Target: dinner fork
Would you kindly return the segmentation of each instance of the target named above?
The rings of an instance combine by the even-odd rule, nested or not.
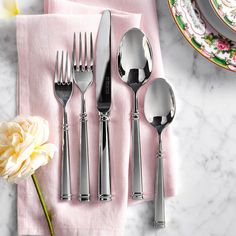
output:
[[[82,36],[79,32],[79,50],[77,54],[77,50],[76,44],[77,40],[76,33],[74,33],[73,48],[72,56],[73,74],[74,81],[81,93],[81,103],[80,126],[80,146],[79,169],[79,188],[78,199],[81,201],[90,201],[90,191],[89,168],[89,158],[88,143],[87,122],[87,118],[85,97],[85,93],[90,85],[92,84],[93,80],[93,45],[92,32],[89,36],[89,41],[90,47],[87,46],[87,34],[85,31],[84,38],[84,42],[82,42]],[[82,43],[84,47],[84,50],[82,50]],[[78,54],[78,63],[77,60],[77,56]],[[88,51],[90,55],[88,57]]]
[[[70,99],[72,95],[73,89],[73,82],[71,72],[71,65],[69,61],[69,56],[67,51],[65,60],[64,57],[64,50],[60,54],[57,50],[55,67],[54,82],[54,88],[55,96],[60,103],[63,107],[64,113],[63,118],[62,133],[63,131],[62,140],[62,150],[61,177],[60,192],[60,196],[61,200],[71,200],[72,195],[71,194],[71,180],[70,162],[69,139],[69,131],[67,115],[67,109],[66,111],[67,104]]]

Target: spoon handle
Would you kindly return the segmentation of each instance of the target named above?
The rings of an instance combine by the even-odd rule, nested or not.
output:
[[[135,200],[139,200],[143,199],[143,190],[142,171],[141,153],[140,136],[139,115],[139,114],[137,110],[132,114],[132,198]]]
[[[154,208],[155,206],[154,217],[154,227],[157,228],[165,228],[165,209],[164,190],[164,176],[163,171],[164,173],[163,164],[162,146],[161,139],[159,142],[159,149],[157,157],[156,170],[156,176],[155,191]]]

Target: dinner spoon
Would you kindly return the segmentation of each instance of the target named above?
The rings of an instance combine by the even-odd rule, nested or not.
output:
[[[161,139],[162,132],[167,125],[172,122],[175,115],[176,110],[176,106],[174,94],[172,88],[164,79],[160,78],[154,80],[149,86],[146,93],[145,97],[144,106],[144,111],[146,118],[151,125],[155,127],[159,136],[159,149],[157,153],[156,172],[155,192],[154,205],[155,210],[154,213],[154,227],[159,228],[165,228],[165,213],[164,190],[163,162],[162,143],[162,137]]]
[[[140,87],[146,82],[150,75],[152,71],[152,55],[150,43],[142,31],[137,28],[132,28],[124,34],[119,47],[118,54],[118,67],[120,76],[123,81],[129,86],[130,86],[134,93],[133,109],[132,118],[132,199],[143,199],[142,167],[141,156],[140,134],[139,121],[138,101],[137,97],[137,93]]]

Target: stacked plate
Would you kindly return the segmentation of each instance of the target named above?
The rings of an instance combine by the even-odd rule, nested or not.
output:
[[[178,27],[190,44],[202,55],[212,62],[226,69],[236,72],[236,0],[168,0],[171,12]]]
[[[214,9],[222,21],[234,31],[236,32],[236,1],[234,0],[211,0],[211,3]]]

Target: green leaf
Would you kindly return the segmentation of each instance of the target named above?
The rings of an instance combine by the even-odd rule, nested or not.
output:
[[[177,16],[176,14],[176,21],[179,27],[183,30],[185,29],[186,25],[183,21],[181,16]]]

